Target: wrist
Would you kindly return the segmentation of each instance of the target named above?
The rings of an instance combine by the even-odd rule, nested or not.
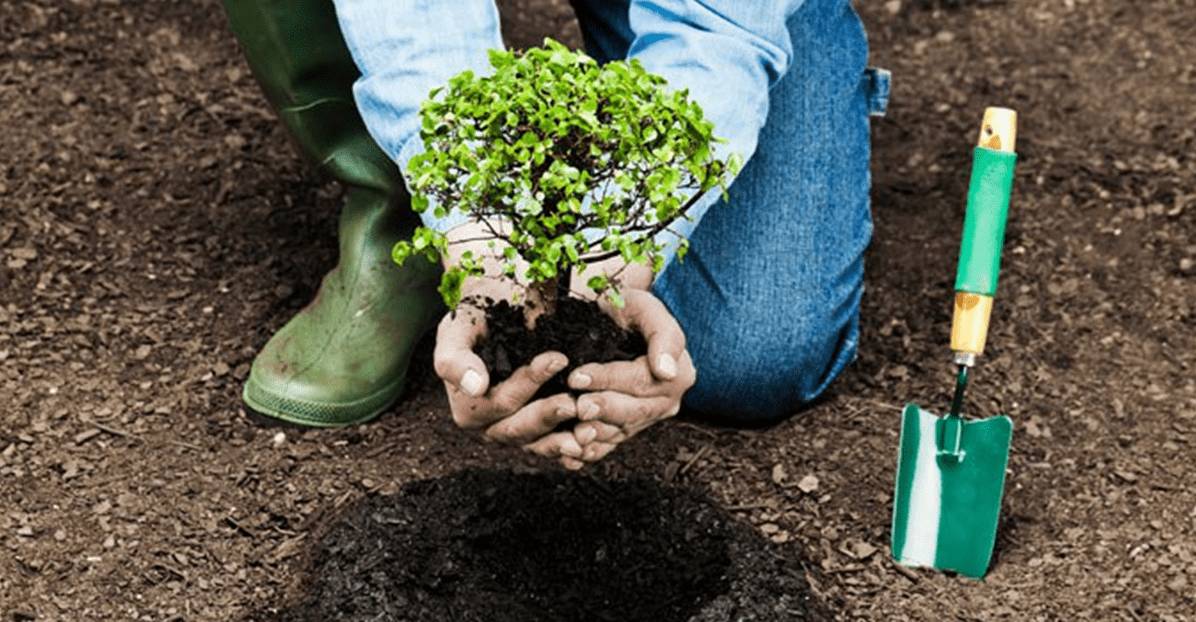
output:
[[[630,289],[649,290],[654,282],[655,275],[649,266],[641,264],[629,264],[624,269],[624,271],[620,278],[623,287]]]
[[[472,219],[451,229],[445,235],[448,242],[447,251],[442,258],[442,264],[446,270],[457,266],[466,252],[470,252],[475,260],[481,261],[484,274],[467,277],[462,284],[461,293],[464,298],[474,297],[495,300],[511,300],[516,283],[510,278],[503,275],[502,249],[508,244],[503,240],[495,238],[494,231],[502,232],[505,223],[488,225]]]

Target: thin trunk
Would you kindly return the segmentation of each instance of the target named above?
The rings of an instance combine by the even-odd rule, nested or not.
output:
[[[530,287],[528,303],[525,307],[525,316],[529,330],[534,328],[537,320],[542,315],[551,315],[555,313],[559,294],[559,279],[550,279],[550,280],[534,283]]]
[[[560,275],[556,280],[556,288],[557,300],[563,299],[570,296],[572,279],[572,268],[567,266],[563,274]]]

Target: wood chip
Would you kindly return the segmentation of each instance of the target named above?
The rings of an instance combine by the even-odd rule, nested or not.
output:
[[[820,482],[819,478],[812,474],[808,474],[799,481],[797,485],[802,492],[808,494],[812,493],[818,490]]]
[[[1122,480],[1127,483],[1134,483],[1138,480],[1138,476],[1134,473],[1130,471],[1122,469],[1116,469],[1113,473],[1116,477]]]
[[[861,540],[846,540],[841,547],[840,551],[854,559],[862,561],[867,559],[877,552],[877,547]]]
[[[891,564],[893,569],[900,574],[913,582],[918,582],[919,578],[918,574],[913,570],[899,563],[895,562]]]
[[[276,563],[293,556],[299,552],[306,537],[305,533],[298,536],[288,539],[279,544],[270,555],[268,561],[271,563]]]
[[[703,457],[707,454],[710,448],[710,444],[707,444],[698,449],[685,463],[681,468],[678,475],[684,475]]]
[[[80,445],[103,433],[102,430],[94,427],[79,433],[74,436],[75,443]]]

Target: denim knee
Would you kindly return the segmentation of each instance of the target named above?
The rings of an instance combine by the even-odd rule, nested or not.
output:
[[[732,305],[721,309],[699,334],[689,334],[690,348],[698,374],[696,384],[685,396],[687,410],[704,418],[733,425],[764,426],[779,422],[795,413],[801,405],[816,398],[855,356],[858,339],[858,316],[855,308],[846,314],[791,307],[768,309],[737,308]]]

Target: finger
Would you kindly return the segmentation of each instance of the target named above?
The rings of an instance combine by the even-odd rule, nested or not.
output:
[[[586,463],[579,459],[571,458],[563,455],[559,460],[560,464],[565,468],[572,471],[577,471],[583,468]]]
[[[598,420],[593,420],[578,423],[573,429],[575,438],[583,447],[593,442],[617,443],[623,441],[626,437],[621,428]]]
[[[612,391],[603,391],[581,395],[577,400],[577,410],[582,421],[598,421],[618,427],[629,437],[658,420],[670,417],[676,414],[678,401],[672,397],[655,397],[643,398]]]
[[[583,451],[574,438],[572,432],[567,431],[548,434],[533,442],[522,446],[525,450],[550,459],[557,459],[562,457],[581,458]]]
[[[549,433],[561,423],[576,417],[575,400],[569,394],[559,394],[554,396],[538,400],[526,405],[514,414],[505,418],[490,426],[485,433],[488,439],[502,443],[523,445],[532,442]]]
[[[483,397],[473,397],[455,387],[450,381],[446,381],[453,418],[459,427],[466,429],[476,429],[492,425],[514,414],[522,409],[543,383],[544,379],[549,378],[567,364],[567,359],[559,353],[549,352],[540,355],[529,364],[520,368],[509,378]]]
[[[642,356],[630,361],[617,361],[606,363],[592,363],[580,366],[569,375],[568,384],[573,389],[587,391],[597,391],[612,390],[638,396],[654,396],[664,394],[670,388],[657,382],[649,368],[646,358]]]
[[[648,359],[652,374],[660,380],[667,381],[675,379],[680,371],[679,362],[686,347],[686,338],[683,330],[673,315],[660,299],[647,291],[628,291],[625,296],[626,303],[621,313],[623,322],[630,328],[638,329],[648,343]]]
[[[594,442],[584,448],[584,452],[581,459],[588,463],[596,462],[604,458],[612,452],[617,447],[617,443],[612,443]]]
[[[542,353],[534,358],[531,362],[515,370],[509,378],[494,388],[490,398],[498,409],[511,413],[520,409],[532,398],[542,385],[567,366],[569,360],[562,353],[550,351]]]
[[[444,382],[454,423],[460,428],[470,430],[481,428],[500,420],[503,414],[495,412],[485,398],[477,398],[471,397],[449,382]]]
[[[484,363],[472,350],[478,339],[485,334],[485,322],[479,311],[471,309],[463,309],[446,315],[439,325],[434,353],[434,367],[437,375],[470,397],[479,397],[485,394],[489,385],[489,375]]]

